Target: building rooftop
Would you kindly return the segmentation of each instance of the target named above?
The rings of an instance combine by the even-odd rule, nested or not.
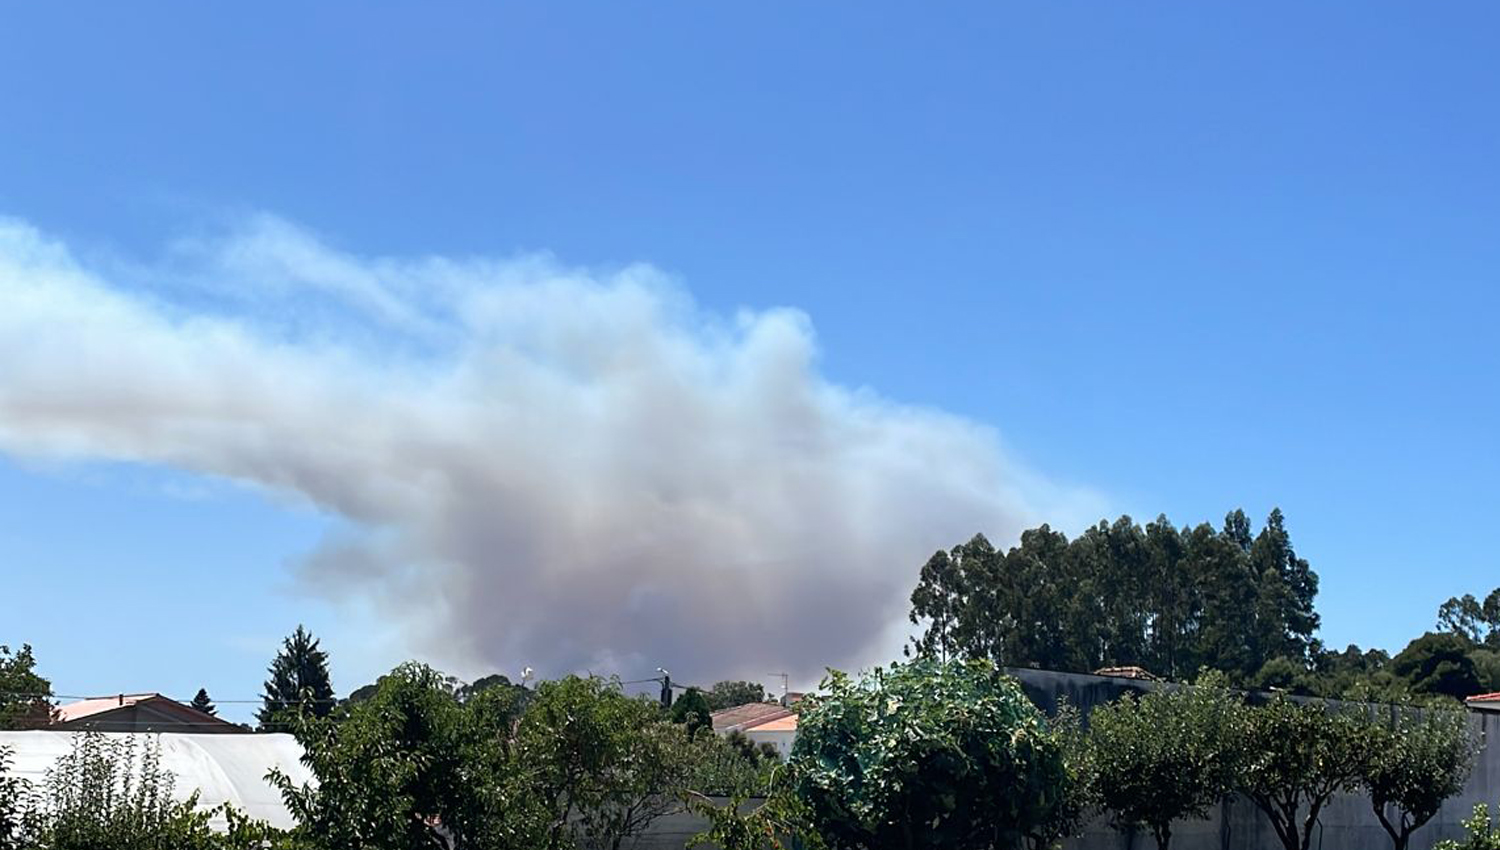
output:
[[[142,694],[125,694],[103,697],[92,697],[80,701],[58,706],[55,710],[56,717],[59,722],[71,721],[156,698],[168,699],[157,693],[144,693]]]
[[[795,717],[795,713],[790,709],[773,702],[752,703],[721,710],[710,715],[715,732],[727,732],[737,729],[742,731],[754,728],[764,728],[763,724],[790,716]]]

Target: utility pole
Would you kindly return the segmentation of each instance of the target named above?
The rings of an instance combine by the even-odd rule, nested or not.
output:
[[[670,672],[660,667],[656,670],[660,675],[661,690],[660,695],[660,701],[663,709],[670,709],[673,700]]]

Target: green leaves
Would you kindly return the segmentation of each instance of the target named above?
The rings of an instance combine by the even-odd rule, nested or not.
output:
[[[1148,826],[1157,837],[1159,844],[1165,847],[1173,820],[1207,817],[1210,808],[1231,792],[1239,759],[1236,725],[1239,719],[1239,699],[1217,677],[1197,686],[1158,690],[1139,697],[1127,694],[1115,703],[1097,708],[1090,717],[1090,748],[1095,780],[1103,805],[1112,811],[1120,826]]]
[[[910,620],[926,628],[907,653],[936,659],[983,658],[1000,665],[1086,672],[1110,666],[1142,666],[1174,680],[1206,667],[1230,673],[1238,682],[1254,674],[1270,659],[1285,657],[1306,667],[1318,618],[1313,606],[1319,580],[1306,561],[1295,553],[1281,513],[1273,510],[1259,534],[1253,535],[1244,512],[1229,513],[1222,531],[1206,524],[1178,530],[1163,516],[1143,527],[1127,517],[1099,523],[1072,540],[1046,525],[1023,532],[1018,546],[1002,553],[981,535],[932,557],[924,565],[911,596]]]
[[[331,713],[335,705],[328,667],[328,655],[319,647],[319,641],[300,625],[293,634],[284,639],[282,648],[268,669],[269,676],[264,685],[263,704],[257,715],[262,731],[286,731],[295,725],[297,714],[310,714],[316,717],[325,717]]]
[[[877,670],[858,682],[835,672],[823,683],[824,695],[812,699],[801,715],[791,763],[792,785],[815,827],[834,850],[927,847],[954,850],[1008,846],[1050,817],[1068,782],[1061,746],[1018,685],[985,662],[942,662],[924,660]]]
[[[1391,724],[1372,723],[1368,731],[1366,756],[1360,778],[1370,797],[1372,808],[1398,850],[1405,847],[1411,834],[1435,816],[1443,801],[1461,791],[1473,767],[1479,744],[1464,711],[1431,709],[1424,710],[1404,709]]]
[[[35,659],[31,646],[24,644],[14,653],[9,646],[0,644],[0,730],[22,728],[47,724],[50,709],[46,699],[52,693],[50,682],[35,672]]]

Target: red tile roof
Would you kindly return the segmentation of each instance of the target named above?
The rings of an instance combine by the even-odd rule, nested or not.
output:
[[[1500,691],[1471,696],[1466,698],[1466,702],[1500,702]]]

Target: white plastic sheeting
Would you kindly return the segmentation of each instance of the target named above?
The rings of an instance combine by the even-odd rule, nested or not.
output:
[[[303,751],[292,736],[284,734],[250,734],[102,733],[113,739],[136,738],[138,747],[154,738],[161,742],[161,766],[175,775],[174,798],[185,801],[195,790],[199,792],[199,806],[209,808],[228,802],[251,817],[284,829],[294,824],[277,791],[264,777],[275,767],[297,784],[314,781],[309,770],[300,761]],[[46,731],[0,732],[0,748],[10,749],[13,758],[8,772],[40,785],[56,760],[71,751],[74,732]]]

